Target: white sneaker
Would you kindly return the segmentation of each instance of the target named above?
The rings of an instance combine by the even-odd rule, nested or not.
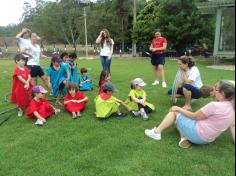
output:
[[[145,135],[155,140],[161,140],[161,134],[158,134],[154,132],[154,129],[149,130],[151,129],[146,129],[145,131]]]
[[[159,81],[157,80],[156,80],[151,84],[154,86],[159,85]]]
[[[35,125],[37,125],[41,126],[45,123],[40,119],[36,119],[38,120],[35,122]]]
[[[166,82],[162,82],[162,86],[163,88],[167,88],[167,83]]]

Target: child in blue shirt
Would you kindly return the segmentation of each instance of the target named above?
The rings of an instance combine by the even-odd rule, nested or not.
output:
[[[92,91],[93,89],[93,84],[91,79],[87,74],[87,70],[86,68],[82,68],[81,71],[81,76],[79,78],[78,82],[79,86],[79,90],[82,91]]]
[[[68,61],[70,69],[70,76],[71,74],[70,78],[70,82],[77,84],[78,82],[78,72],[77,65],[76,61],[77,57],[76,53],[71,53],[69,56],[69,61]]]

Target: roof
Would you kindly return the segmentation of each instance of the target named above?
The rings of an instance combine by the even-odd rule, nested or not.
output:
[[[235,0],[209,0],[208,2],[196,3],[197,7],[202,14],[213,14],[217,12],[215,11],[219,8],[230,7],[235,7]]]

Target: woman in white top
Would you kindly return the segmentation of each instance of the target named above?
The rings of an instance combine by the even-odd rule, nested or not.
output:
[[[16,35],[16,38],[18,42],[18,45],[20,53],[21,53],[25,56],[26,60],[26,64],[25,64],[26,66],[29,57],[26,53],[22,52],[23,49],[28,46],[31,42],[30,38],[31,34],[32,33],[30,29],[25,28],[24,27],[20,33]]]
[[[101,62],[103,69],[104,70],[108,71],[110,74],[110,68],[112,57],[114,45],[114,41],[110,37],[109,31],[107,29],[103,29],[98,37],[96,41],[97,44],[100,44],[100,54]]]
[[[195,64],[194,60],[192,56],[182,56],[178,61],[178,65],[180,69],[180,70],[177,81],[177,86],[176,84],[177,89],[177,93],[175,96],[176,101],[178,100],[176,99],[184,96],[185,100],[185,104],[184,109],[191,110],[191,100],[193,99],[197,99],[202,98],[200,97],[206,98],[210,96],[210,92],[212,92],[211,88],[208,86],[203,86],[202,80],[201,77],[199,70],[195,65]],[[171,90],[167,93],[171,94],[173,90]]]
[[[31,70],[31,84],[33,85],[37,85],[37,77],[39,77],[43,80],[45,85],[51,90],[51,85],[48,80],[47,76],[45,75],[43,70],[40,65],[40,58],[41,56],[46,58],[46,56],[42,55],[40,47],[37,43],[40,38],[38,37],[36,33],[32,33],[31,36],[31,41],[29,45],[22,49],[22,52],[27,53],[28,56],[29,54],[29,59],[27,63],[27,67]]]

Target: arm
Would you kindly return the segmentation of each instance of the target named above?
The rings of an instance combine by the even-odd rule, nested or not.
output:
[[[104,31],[101,31],[97,39],[96,38],[96,43],[99,44],[100,44],[100,43],[102,39],[102,32]]]
[[[116,101],[119,103],[129,111],[133,110],[126,104],[121,100],[117,99]]]
[[[26,85],[27,84],[29,84],[28,80],[30,79],[26,80],[22,78],[24,77],[18,75],[17,77],[22,83]]]
[[[235,123],[234,123],[230,126],[230,130],[232,137],[234,145],[235,143]]]
[[[33,58],[33,56],[28,52],[28,48],[23,48],[19,51],[22,53],[27,55],[31,58]]]
[[[88,101],[88,98],[87,97],[83,98],[85,99],[79,100],[74,101],[79,104],[80,103]]]
[[[170,110],[170,111],[180,113],[187,117],[191,119],[198,120],[204,120],[208,118],[203,114],[204,113],[200,111],[202,110],[199,110],[195,112],[188,111],[182,108],[175,106],[173,106]]]
[[[32,113],[34,114],[34,116],[38,119],[40,119],[44,121],[46,120],[36,111]]]
[[[154,51],[165,51],[167,48],[167,43],[165,43],[164,42],[163,47],[158,48],[154,48]]]
[[[114,41],[112,39],[112,44],[110,54],[109,53],[109,58],[110,60],[113,54],[114,46]]]
[[[70,79],[70,72],[68,70],[66,71],[67,75],[66,81],[69,81]]]
[[[188,79],[188,76],[186,72],[185,71],[181,71],[181,76],[184,82],[185,83],[189,84],[193,83],[193,80]]]

